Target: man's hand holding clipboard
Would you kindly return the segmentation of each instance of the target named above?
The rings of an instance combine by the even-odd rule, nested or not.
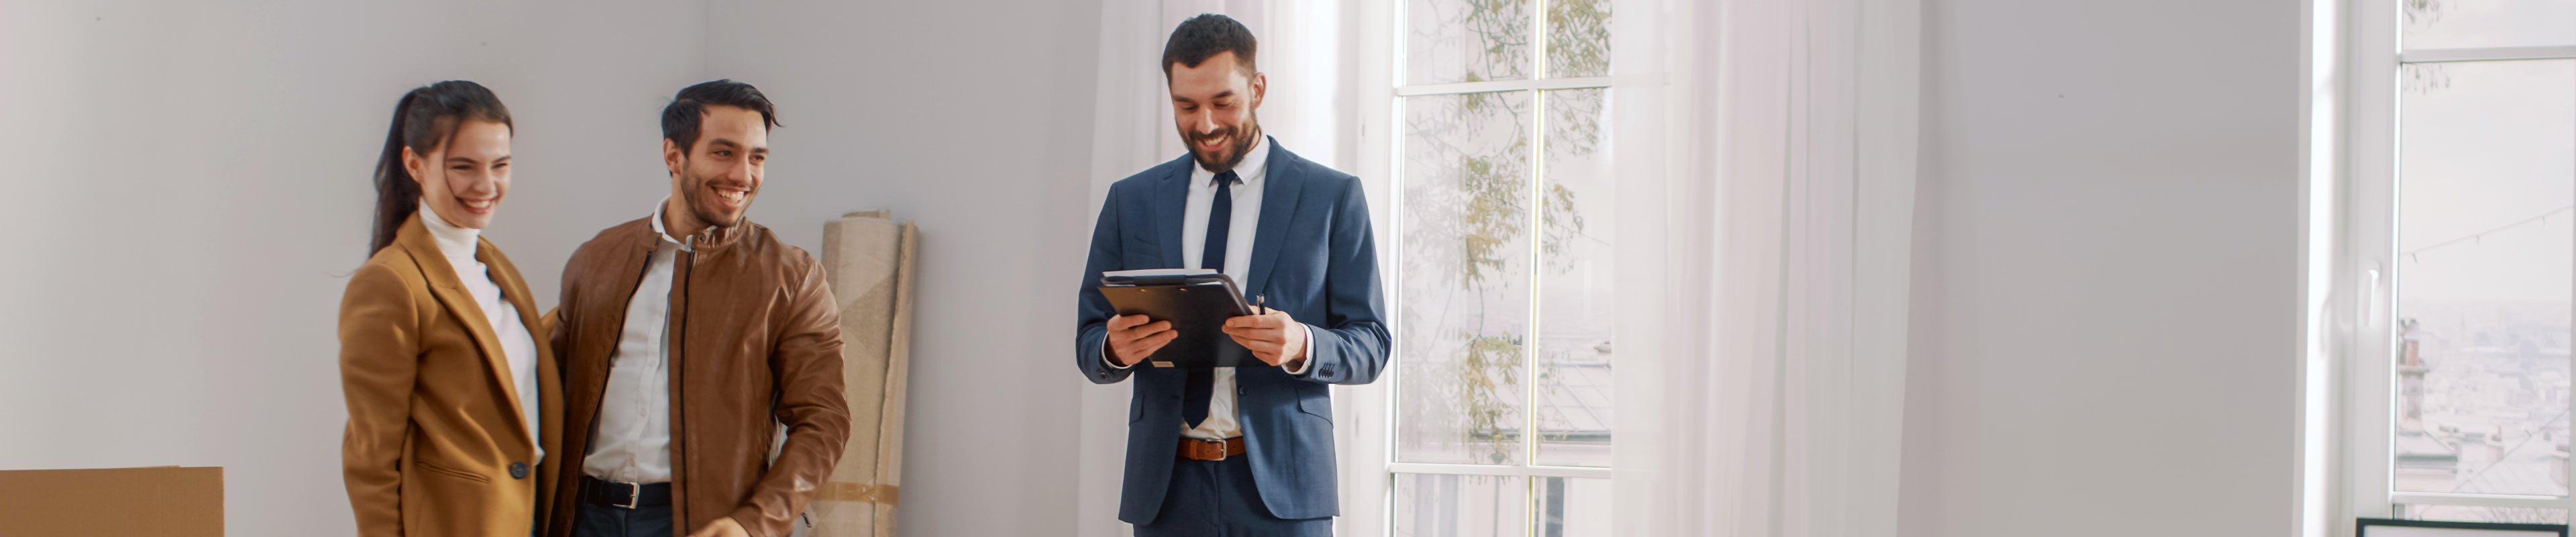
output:
[[[1222,326],[1222,331],[1236,343],[1246,348],[1258,359],[1267,364],[1286,367],[1293,372],[1302,369],[1302,364],[1290,364],[1291,360],[1301,360],[1304,355],[1302,351],[1308,336],[1307,329],[1284,312],[1266,307],[1266,300],[1255,300],[1254,315],[1239,316],[1228,319]]]
[[[1118,312],[1105,322],[1109,359],[1121,367],[1132,367],[1149,361],[1157,367],[1232,367],[1244,364],[1243,355],[1276,367],[1302,355],[1307,335],[1305,327],[1282,312],[1246,302],[1230,277],[1205,269],[1158,269],[1104,272],[1100,290]]]
[[[1172,330],[1172,322],[1152,320],[1148,315],[1114,315],[1106,321],[1107,341],[1111,360],[1121,367],[1133,367],[1139,362],[1157,352],[1176,338],[1178,333]]]

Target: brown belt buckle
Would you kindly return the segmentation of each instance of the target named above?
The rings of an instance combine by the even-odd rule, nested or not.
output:
[[[1192,438],[1191,440],[1198,449],[1213,448],[1212,457],[1197,453],[1193,455],[1203,455],[1190,457],[1195,460],[1218,462],[1228,459],[1228,453],[1225,440],[1209,440]]]

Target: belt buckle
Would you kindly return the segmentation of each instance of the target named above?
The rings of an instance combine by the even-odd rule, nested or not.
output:
[[[627,503],[623,505],[619,505],[612,503],[612,507],[617,507],[632,510],[637,508],[640,501],[640,494],[641,484],[625,483],[617,483],[629,489],[629,499]]]
[[[1191,439],[1203,447],[1213,448],[1213,456],[1208,458],[1203,458],[1199,460],[1214,462],[1221,462],[1228,458],[1225,441],[1221,440]]]

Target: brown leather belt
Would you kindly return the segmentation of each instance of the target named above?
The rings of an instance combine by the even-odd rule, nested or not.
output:
[[[1212,461],[1222,461],[1228,458],[1244,454],[1246,450],[1242,437],[1238,436],[1220,441],[1184,438],[1179,441],[1179,457],[1185,460]]]

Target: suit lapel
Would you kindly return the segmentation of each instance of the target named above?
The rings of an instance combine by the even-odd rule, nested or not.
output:
[[[432,295],[454,315],[466,329],[484,359],[487,376],[509,405],[507,414],[517,437],[526,438],[528,428],[519,406],[513,381],[508,374],[506,357],[489,322],[469,292],[465,290],[457,273],[430,237],[419,216],[415,215],[398,234],[398,239],[422,268]],[[478,259],[482,253],[478,247]]]
[[[552,353],[549,337],[550,332],[541,313],[536,311],[531,297],[513,262],[487,241],[479,241],[478,257],[493,269],[492,274],[508,301],[517,312],[522,326],[530,336],[535,356],[536,377],[539,382],[538,395],[539,416],[554,416],[559,405],[560,383],[552,380],[556,373],[556,360]],[[541,436],[553,437],[554,422],[540,423]],[[517,391],[511,390],[514,398]],[[528,402],[514,401],[523,404]]]
[[[1174,171],[1157,182],[1152,194],[1155,200],[1152,206],[1156,208],[1156,240],[1166,268],[1184,268],[1183,243],[1183,225],[1186,211],[1190,172],[1195,164],[1189,161],[1191,157],[1185,154],[1177,162],[1181,165],[1173,167]]]
[[[1265,161],[1263,197],[1257,222],[1248,280],[1244,285],[1245,292],[1254,297],[1262,294],[1280,252],[1283,240],[1291,223],[1302,185],[1296,178],[1287,172],[1291,155],[1273,139],[1269,140],[1270,149]]]

